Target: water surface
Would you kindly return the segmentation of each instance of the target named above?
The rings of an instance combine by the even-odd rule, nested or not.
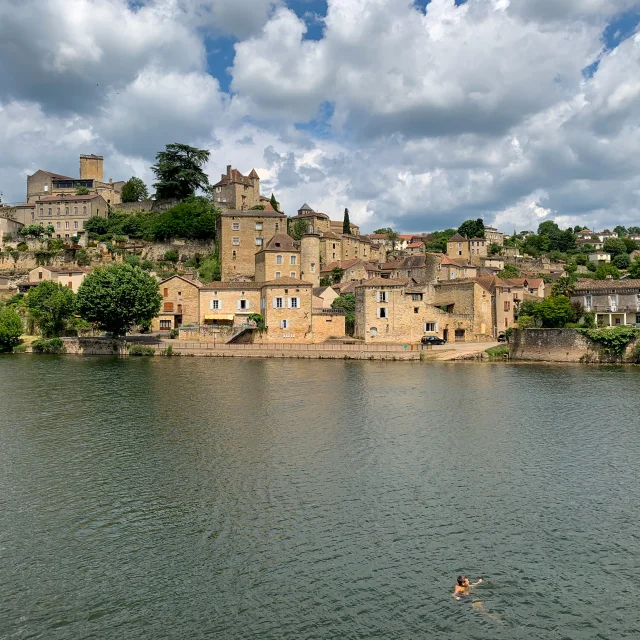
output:
[[[469,638],[487,639],[640,638],[639,574],[640,421],[637,416],[640,369],[597,367],[187,358],[131,359],[13,356],[0,359],[0,639],[272,639]],[[450,598],[455,576],[462,571],[486,579],[476,592],[490,618]]]

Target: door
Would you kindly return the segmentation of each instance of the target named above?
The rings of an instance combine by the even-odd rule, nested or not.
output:
[[[448,328],[445,328],[443,331],[443,337],[445,341],[448,341],[449,337],[449,332]]]

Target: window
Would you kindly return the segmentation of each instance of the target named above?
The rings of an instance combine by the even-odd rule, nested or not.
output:
[[[76,205],[74,208],[74,215],[78,215],[78,208]]]
[[[255,228],[257,231],[261,231],[263,228],[263,223],[261,222],[256,222],[255,224]]]
[[[511,305],[510,301],[504,301],[504,310],[505,312],[509,312],[511,309]]]
[[[289,324],[288,320],[284,319],[280,321],[280,328],[285,329],[289,328]]]
[[[290,302],[289,307],[294,309],[299,308],[300,304],[299,299],[298,297],[292,297],[290,300]]]
[[[296,272],[290,272],[290,277],[294,279],[296,278]]]
[[[65,207],[65,215],[69,215],[69,207]]]
[[[276,264],[278,265],[282,265],[283,261],[283,259],[282,255],[277,255],[276,258]]]
[[[315,263],[311,263],[310,268],[311,272],[314,273],[315,273],[316,266]]]
[[[414,312],[415,314],[419,313],[419,307],[414,307]]]
[[[236,261],[237,253],[234,249],[232,252],[232,260]]]
[[[216,192],[219,193],[221,192],[221,187],[216,187]]]
[[[247,310],[248,308],[248,301],[244,299],[240,299],[239,301],[238,299],[238,309],[241,310]]]
[[[172,328],[171,325],[171,320],[160,320],[160,330],[169,330]]]
[[[78,221],[74,221],[74,229],[78,229]]]
[[[255,245],[258,246],[262,246],[263,244],[263,238],[257,237],[255,239]]]
[[[56,223],[56,227],[59,231],[61,227],[61,223],[59,221]]]
[[[609,296],[609,303],[611,311],[616,311],[617,309],[617,304],[618,298],[616,294],[614,294]]]
[[[380,302],[388,302],[388,292],[386,291],[380,291],[378,292],[377,293],[377,301]]]
[[[44,185],[44,191],[47,192],[49,191],[49,185]]]
[[[331,248],[335,249],[336,248],[336,244],[334,243],[333,242],[333,247]]]
[[[232,230],[238,231],[240,228],[240,223],[238,222],[233,222],[232,225]]]
[[[67,286],[69,287],[67,288],[72,288],[72,283],[73,282],[69,281]]]
[[[412,301],[422,301],[423,299],[423,294],[414,294],[416,293],[412,294]]]
[[[83,206],[83,215],[86,215],[87,213],[87,207],[85,206]]]
[[[43,208],[41,207],[39,212],[40,214],[40,216],[43,216],[44,215],[43,210]]]
[[[283,308],[284,306],[284,302],[282,297],[275,297],[273,300],[273,307],[276,308]]]
[[[182,294],[182,292],[180,291],[178,291],[178,296],[181,296]]]
[[[214,299],[210,300],[210,309],[213,310],[217,310],[221,308],[221,301],[217,299]]]
[[[298,258],[294,255],[290,256],[290,264],[292,265],[296,265],[296,258]]]
[[[173,312],[174,308],[173,302],[165,302],[164,305],[164,311],[167,312]]]
[[[588,311],[591,308],[592,304],[592,295],[586,295],[585,298],[585,307]]]
[[[65,229],[69,229],[70,228],[69,221],[65,221]]]
[[[168,288],[164,288],[163,293],[163,297],[167,298],[169,294],[168,293]]]
[[[278,279],[281,277],[281,272],[277,271],[279,272],[275,272],[275,278]]]
[[[50,206],[48,209],[48,215],[51,216],[52,214],[52,209]]]
[[[35,217],[35,215],[32,211],[31,216],[31,220],[33,221]]]
[[[387,318],[388,316],[388,309],[385,307],[379,307],[377,310],[377,317],[380,318]]]
[[[41,281],[43,278],[43,273],[40,271],[38,274],[38,277]]]
[[[56,215],[58,215],[59,216],[61,211],[60,207],[57,207],[56,210]]]
[[[275,223],[275,231],[278,232],[279,228],[279,223]]]
[[[437,323],[433,322],[426,322],[424,325],[424,331],[427,332],[437,332]]]
[[[239,246],[240,244],[240,238],[238,237],[233,237],[232,242],[233,245],[235,246]]]

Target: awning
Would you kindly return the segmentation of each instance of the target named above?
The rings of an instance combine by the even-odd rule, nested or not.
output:
[[[236,315],[232,314],[217,314],[215,315],[207,314],[204,316],[204,320],[218,320],[233,321]]]

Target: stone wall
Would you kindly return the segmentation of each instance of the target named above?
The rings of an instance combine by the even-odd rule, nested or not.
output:
[[[321,343],[331,338],[344,338],[346,334],[345,331],[345,315],[340,313],[312,313],[312,339],[313,343]]]
[[[515,330],[509,338],[510,353],[513,360],[548,362],[601,363],[614,363],[622,360],[606,353],[600,344],[593,341],[573,329],[526,329],[524,330]],[[624,360],[628,359],[635,348],[635,340],[628,345]]]
[[[127,355],[126,343],[124,340],[120,340],[97,338],[62,338],[67,354],[86,355]]]

